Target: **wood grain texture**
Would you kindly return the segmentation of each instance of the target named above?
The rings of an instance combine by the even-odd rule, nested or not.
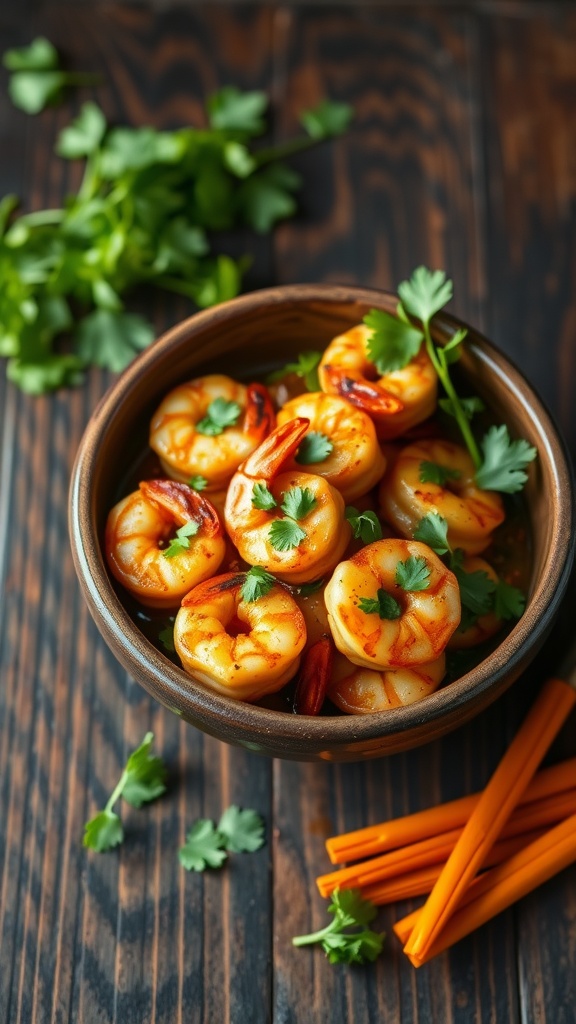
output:
[[[201,735],[152,702],[120,669],[97,634],[79,597],[66,536],[67,487],[74,453],[87,418],[107,384],[106,376],[93,371],[81,390],[30,400],[0,381],[0,587],[0,1020],[2,1024],[145,1023],[366,1024],[570,1023],[576,1015],[576,872],[571,869],[417,973],[409,967],[392,938],[378,964],[366,969],[332,968],[318,951],[292,949],[291,936],[322,924],[326,904],[315,895],[314,876],[327,868],[324,836],[417,809],[481,787],[573,626],[570,608],[526,680],[469,726],[428,747],[365,765],[270,763]],[[19,45],[41,32],[55,41],[74,65],[102,71],[104,83],[96,95],[110,119],[168,127],[199,120],[202,100],[221,83],[271,90],[277,112],[274,135],[282,139],[296,132],[298,109],[325,95],[355,104],[356,120],[348,136],[298,159],[304,182],[301,214],[270,242],[237,235],[225,243],[255,256],[249,285],[325,279],[392,287],[421,260],[445,266],[455,279],[454,311],[487,331],[535,381],[556,411],[575,451],[576,430],[571,393],[574,377],[574,183],[576,4],[511,2],[341,5],[56,5],[35,1],[1,13],[2,46]],[[21,192],[34,209],[58,202],[78,182],[78,171],[51,156],[55,134],[88,95],[72,95],[69,106],[32,119],[12,109],[0,89],[0,190]],[[128,753],[150,727],[171,770],[169,793],[145,811],[123,807],[126,843],[110,855],[88,854],[81,846],[82,823],[107,799]],[[268,820],[268,844],[254,856],[235,856],[223,873],[188,875],[178,866],[176,851],[197,816],[216,817],[231,802],[254,807]],[[141,301],[159,331],[190,312],[184,301],[160,296]],[[574,720],[554,748],[556,753],[574,753]],[[384,930],[412,904],[382,910],[377,921]]]

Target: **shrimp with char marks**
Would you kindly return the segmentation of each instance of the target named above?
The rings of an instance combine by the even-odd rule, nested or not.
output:
[[[241,557],[249,564],[263,567],[283,581],[292,584],[314,580],[333,568],[345,550],[352,532],[344,517],[345,505],[341,494],[320,476],[298,471],[282,472],[283,468],[295,453],[308,429],[308,419],[298,418],[279,426],[242,465],[230,483],[225,508],[226,528]],[[306,510],[296,521],[289,513],[283,514],[289,495],[303,497]],[[289,545],[276,539],[276,524],[284,524],[287,533],[291,532],[294,539]],[[258,495],[264,495],[265,503],[259,502]]]
[[[323,354],[318,370],[322,389],[327,392],[340,395],[370,415],[374,421],[378,437],[382,439],[396,438],[432,415],[436,408],[437,376],[424,345],[405,367],[380,375],[374,363],[370,360],[368,343],[373,332],[366,325],[360,324],[333,339]]]
[[[306,638],[306,629],[303,617],[294,600],[284,587],[275,584],[263,597],[251,602],[244,600],[242,594],[245,574],[229,573],[207,581],[194,588],[183,600],[174,625],[174,645],[185,669],[190,675],[223,694],[246,701],[253,701],[275,692],[291,679],[298,669]]]
[[[355,667],[343,655],[337,655],[328,687],[327,695],[340,710],[349,714],[369,714],[409,705],[422,699],[437,690],[444,677],[446,669],[445,653],[442,653],[435,661],[421,665],[385,670],[378,670]]]
[[[404,448],[382,481],[379,492],[380,510],[383,517],[405,537],[412,537],[421,519],[430,513],[437,513],[446,520],[448,528],[448,541],[452,549],[459,548],[472,556],[482,551],[491,543],[493,530],[504,521],[505,515],[501,497],[496,492],[481,490],[474,482],[475,467],[469,454],[464,448],[449,441],[433,439],[419,441]],[[445,484],[421,481],[422,463],[431,463],[448,474]]]
[[[332,635],[339,651],[357,666],[374,669],[395,669],[422,665],[437,660],[460,622],[461,613],[460,594],[456,577],[427,546],[418,542],[398,539],[386,539],[370,544],[349,559],[338,565],[326,587],[325,598]],[[411,558],[423,560],[427,577],[425,589],[405,590],[397,582],[398,566]],[[391,611],[386,612],[386,598],[392,599]],[[382,614],[377,610],[382,603]]]
[[[166,474],[174,479],[186,482],[198,474],[206,479],[206,491],[218,491],[224,488],[240,464],[260,443],[275,426],[275,416],[268,390],[261,384],[251,384],[247,387],[224,375],[212,374],[181,384],[166,395],[152,418],[149,441],[152,449],[157,453]],[[210,422],[211,406],[224,414],[216,425]]]
[[[278,414],[277,421],[279,425],[299,417],[310,419],[310,433],[323,435],[330,443],[332,447],[328,454],[320,460],[310,459],[313,470],[340,491],[346,502],[354,501],[368,492],[381,478],[386,467],[386,461],[377,441],[374,424],[368,415],[339,396],[316,392],[299,396],[286,403]],[[300,453],[297,453],[293,468],[299,468]]]
[[[168,608],[177,606],[185,594],[198,583],[215,574],[223,561],[225,550],[224,532],[216,511],[207,499],[184,484],[170,480],[159,479],[140,482],[139,488],[116,504],[108,516],[105,534],[105,552],[109,567],[115,578],[143,604],[151,607]],[[184,528],[182,539],[175,544],[175,551],[172,555],[167,546],[179,527]]]

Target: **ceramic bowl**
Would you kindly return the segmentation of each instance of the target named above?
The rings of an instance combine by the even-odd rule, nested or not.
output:
[[[539,449],[525,492],[532,532],[528,596],[526,612],[492,654],[465,675],[415,704],[371,715],[305,717],[264,709],[217,694],[176,667],[146,639],[130,616],[106,568],[101,542],[107,513],[117,499],[129,465],[146,445],[149,421],[161,398],[178,383],[209,372],[222,372],[247,380],[285,363],[305,349],[324,348],[331,338],[359,322],[371,307],[394,311],[397,299],[389,293],[327,284],[278,287],[250,294],[193,316],[168,332],[133,362],[100,402],[89,423],[79,449],[71,482],[70,525],[73,556],[83,593],[102,636],[128,672],[159,701],[194,726],[222,740],[263,754],[299,760],[353,761],[390,754],[431,741],[467,721],[501,695],[529,664],[548,633],[566,585],[572,560],[573,506],[571,474],[562,439],[541,401],[515,366],[488,341],[471,328],[460,365],[471,387],[491,409],[497,422],[506,422],[512,434],[526,438]],[[436,340],[448,339],[462,323],[442,313],[434,319]]]

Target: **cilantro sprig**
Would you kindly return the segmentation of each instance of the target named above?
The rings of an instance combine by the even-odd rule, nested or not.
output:
[[[268,383],[273,383],[290,374],[294,374],[303,379],[307,390],[311,392],[316,392],[321,390],[317,367],[321,361],[322,355],[321,351],[309,350],[299,354],[298,359],[294,362],[290,362],[286,364],[280,369],[269,374],[267,378]]]
[[[461,476],[460,471],[430,461],[424,460],[420,463],[419,470],[419,480],[423,483],[434,483],[444,487],[449,480],[458,480]]]
[[[317,500],[312,492],[309,488],[297,486],[284,493],[281,507],[287,516],[298,521],[303,519],[317,506]]]
[[[277,581],[275,577],[260,566],[252,566],[246,573],[245,579],[241,589],[242,599],[249,603],[253,602],[268,594]]]
[[[371,598],[363,597],[358,600],[358,606],[363,613],[368,614],[377,614],[383,620],[394,620],[400,617],[402,613],[402,608],[398,601],[383,588],[378,588],[376,598]]]
[[[196,535],[199,530],[199,524],[192,519],[181,526],[176,532],[176,536],[170,542],[169,546],[161,552],[165,558],[173,558],[190,548],[190,538]]]
[[[506,425],[491,426],[482,441],[483,461],[475,476],[477,485],[483,489],[514,493],[522,489],[527,479],[526,466],[537,456],[537,450],[524,439],[511,440]]]
[[[3,65],[11,72],[8,87],[9,94],[15,106],[30,114],[37,114],[47,106],[59,103],[62,99],[65,88],[69,86],[89,85],[98,82],[98,76],[87,73],[67,72],[62,69],[58,52],[54,46],[44,37],[36,37],[29,46],[7,51],[3,57]]]
[[[395,572],[395,581],[405,592],[416,592],[425,590],[429,588],[431,571],[427,561],[423,556],[415,556],[411,555],[404,562],[400,561],[397,566]]]
[[[442,555],[451,550],[447,535],[448,533],[448,525],[447,520],[438,513],[429,513],[419,521],[413,532],[414,539],[426,544],[437,554]]]
[[[206,415],[196,425],[196,432],[210,436],[218,436],[228,427],[236,425],[241,414],[242,408],[237,402],[220,397],[217,397],[209,404]]]
[[[361,539],[366,545],[382,538],[382,528],[379,520],[375,512],[369,510],[361,512],[353,506],[347,506],[345,510],[345,517],[352,528],[354,539]]]
[[[319,943],[326,954],[330,963],[362,963],[375,960],[382,950],[385,937],[384,933],[378,933],[367,926],[375,917],[377,912],[376,907],[369,901],[364,899],[358,890],[350,889],[335,889],[332,895],[328,911],[333,917],[332,921],[324,928],[310,934],[298,936],[292,939],[292,944],[297,947]]]
[[[209,819],[198,819],[187,834],[185,844],[179,849],[179,861],[187,871],[203,872],[207,868],[221,868],[228,857],[228,852],[256,852],[265,842],[263,818],[255,811],[250,809],[240,809],[237,805],[232,805],[223,812],[217,826]]]
[[[316,431],[309,431],[302,440],[295,457],[295,461],[303,465],[314,464],[322,462],[332,453],[334,445],[332,441],[323,433]]]
[[[188,485],[194,490],[200,492],[204,490],[208,485],[209,480],[200,474],[196,474],[191,477],[188,481]]]
[[[253,492],[251,500],[252,505],[257,509],[263,511],[269,511],[277,507],[277,503],[276,500],[266,484],[258,483],[253,485]]]
[[[104,852],[118,845],[123,841],[124,835],[121,819],[112,809],[114,805],[121,797],[134,807],[139,808],[142,804],[156,799],[164,793],[166,788],[166,768],[161,758],[152,756],[150,752],[153,742],[153,733],[147,732],[142,743],[129,757],[119,780],[103,810],[84,825],[83,845],[99,852]]]

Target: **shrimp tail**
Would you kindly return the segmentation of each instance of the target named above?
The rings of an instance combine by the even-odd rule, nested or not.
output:
[[[247,406],[242,429],[245,434],[258,443],[265,439],[275,427],[276,419],[273,404],[269,393],[266,387],[259,383],[252,383],[247,388]]]
[[[244,462],[243,466],[239,467],[239,471],[248,477],[255,478],[273,479],[280,470],[283,464],[296,452],[309,427],[310,421],[303,417],[299,417],[276,428]]]
[[[223,536],[223,529],[216,509],[207,498],[184,483],[168,479],[155,479],[141,482],[139,486],[141,492],[146,499],[182,525],[191,520],[195,521],[202,529],[203,534],[208,537]]]
[[[294,712],[301,715],[315,716],[319,714],[324,702],[331,676],[334,656],[334,644],[330,636],[324,636],[309,648],[302,660],[298,676],[294,701]]]
[[[380,386],[367,380],[359,373],[349,370],[342,370],[332,365],[324,365],[323,370],[331,389],[336,393],[367,413],[375,417],[389,416],[401,412],[404,408],[404,404],[399,398]]]

